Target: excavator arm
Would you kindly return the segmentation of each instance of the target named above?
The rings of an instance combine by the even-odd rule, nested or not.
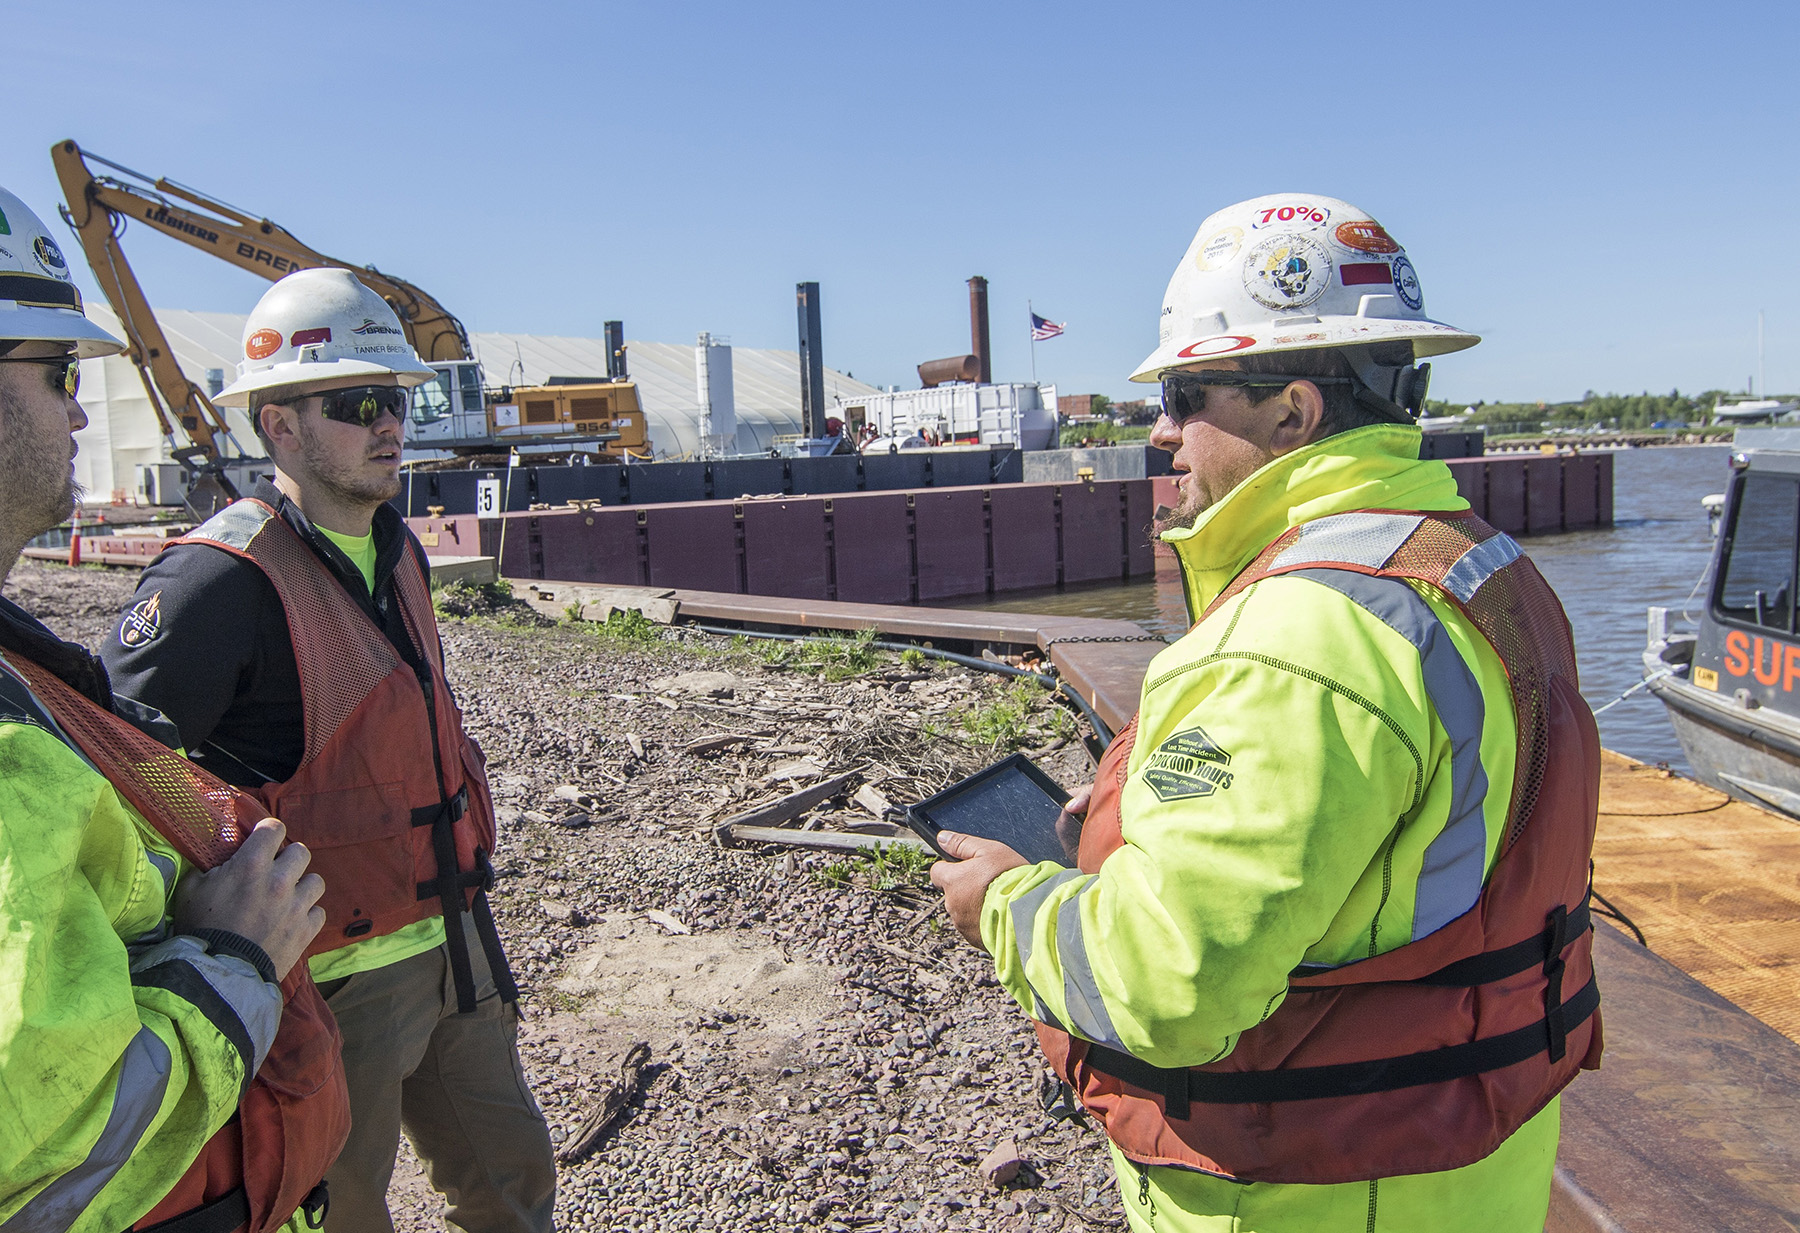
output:
[[[87,190],[95,186],[72,143],[64,143],[72,153],[65,161],[62,145],[52,150],[68,201],[75,206],[61,210],[82,245],[93,272],[127,336],[130,359],[138,369],[161,432],[177,457],[203,466],[216,464],[221,456],[219,438],[231,439],[223,414],[182,371],[118,242],[124,220],[103,206]],[[176,423],[191,445],[177,449]]]
[[[369,266],[358,266],[318,253],[276,224],[164,178],[152,178],[82,150],[71,139],[51,148],[69,208],[70,221],[81,237],[97,276],[105,287],[107,279],[88,232],[111,234],[113,251],[124,219],[132,219],[232,264],[273,281],[297,269],[327,267],[348,269],[393,307],[414,350],[424,360],[463,360],[472,355],[465,329],[455,316],[419,287]],[[87,161],[103,166],[120,175],[93,175]]]

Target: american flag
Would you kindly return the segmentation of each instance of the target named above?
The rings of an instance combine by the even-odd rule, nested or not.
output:
[[[1066,323],[1055,323],[1033,312],[1031,312],[1031,337],[1033,341],[1044,341],[1058,336],[1064,333]]]

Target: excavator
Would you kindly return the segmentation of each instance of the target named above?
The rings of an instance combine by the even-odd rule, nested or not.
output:
[[[94,274],[119,320],[172,454],[198,476],[187,504],[200,517],[234,495],[221,467],[230,454],[243,455],[222,413],[181,370],[119,243],[128,221],[135,221],[272,281],[301,268],[330,267],[349,269],[393,308],[411,345],[439,377],[414,390],[406,435],[409,454],[429,459],[463,458],[474,465],[519,447],[541,450],[597,444],[608,459],[647,452],[647,433],[637,389],[625,373],[622,330],[609,321],[609,377],[568,380],[542,387],[488,387],[461,321],[420,287],[370,266],[357,266],[319,253],[277,224],[166,178],[153,178],[87,151],[68,139],[50,150],[67,202],[61,213],[79,238]],[[177,447],[177,425],[190,444]],[[117,174],[94,174],[90,162]]]

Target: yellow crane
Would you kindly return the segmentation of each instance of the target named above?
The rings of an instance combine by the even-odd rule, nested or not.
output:
[[[414,392],[408,447],[465,455],[485,455],[519,446],[572,446],[594,441],[611,456],[646,448],[648,435],[635,384],[623,376],[623,342],[616,343],[616,370],[608,378],[543,387],[487,389],[461,321],[421,288],[369,265],[357,265],[324,255],[295,238],[286,228],[163,176],[154,178],[87,151],[67,139],[50,151],[67,201],[62,213],[76,233],[97,279],[120,321],[162,430],[176,458],[218,480],[223,443],[236,447],[222,413],[182,372],[121,247],[120,238],[128,222],[137,222],[272,282],[298,269],[330,267],[349,269],[393,308],[414,351],[439,372],[439,378]],[[178,448],[176,425],[191,443]],[[89,162],[108,170],[96,175]]]

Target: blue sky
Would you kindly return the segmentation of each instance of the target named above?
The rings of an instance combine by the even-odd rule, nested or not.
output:
[[[1768,387],[1800,390],[1800,276],[1791,59],[1800,9],[1789,5],[1310,3],[1067,4],[335,3],[298,5],[94,3],[13,7],[0,92],[0,181],[47,215],[60,197],[47,149],[63,137],[141,171],[169,176],[274,219],[323,252],[413,279],[477,329],[594,336],[615,316],[633,338],[682,342],[707,329],[745,346],[794,347],[793,284],[821,281],[826,362],[874,382],[915,385],[917,362],[967,350],[966,277],[991,279],[996,379],[1029,378],[1026,302],[1069,327],[1066,337],[1038,346],[1038,375],[1065,390],[1132,396],[1127,374],[1152,347],[1166,278],[1203,216],[1222,205],[1277,190],[1340,196],[1372,212],[1410,251],[1433,315],[1486,336],[1482,346],[1436,364],[1434,395],[1466,400],[1575,398],[1583,392],[1741,387],[1756,367],[1756,311],[1766,309]],[[140,227],[125,246],[154,304],[246,312],[266,284]]]

